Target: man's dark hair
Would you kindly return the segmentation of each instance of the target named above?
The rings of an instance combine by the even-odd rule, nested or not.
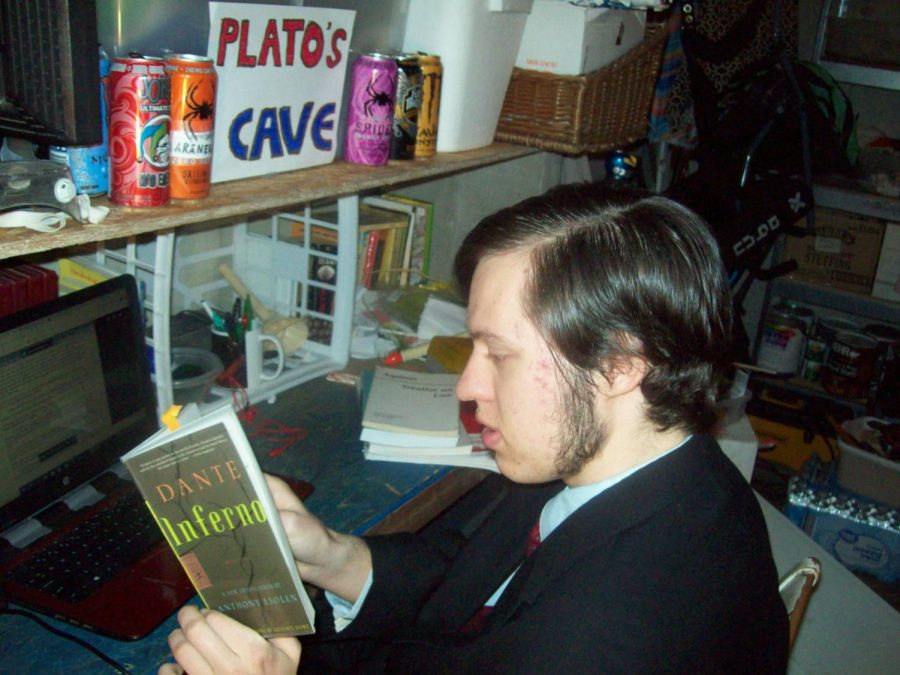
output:
[[[646,361],[649,369],[641,385],[649,419],[660,431],[679,426],[693,433],[710,430],[716,419],[714,404],[722,382],[730,366],[731,300],[717,244],[705,222],[693,212],[666,198],[628,190],[612,190],[593,184],[561,186],[485,217],[466,237],[455,259],[455,276],[464,297],[468,297],[476,266],[484,257],[530,248],[532,268],[523,296],[525,311],[552,348],[573,391],[580,396],[593,396],[591,389],[594,373],[606,374],[616,367],[617,357],[638,356]]]

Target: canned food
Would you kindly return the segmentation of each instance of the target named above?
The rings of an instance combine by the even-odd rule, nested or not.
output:
[[[394,57],[373,53],[361,55],[354,61],[351,71],[351,80],[344,157],[349,162],[370,165],[384,165],[388,161],[393,130],[394,100],[398,67]]]
[[[404,55],[397,59],[398,69],[393,121],[392,126],[392,134],[390,155],[391,159],[414,159],[419,113],[422,102],[422,72],[416,55]]]
[[[865,397],[875,370],[878,342],[862,333],[845,331],[834,337],[823,374],[822,383],[827,392],[847,398],[860,398]]]
[[[804,322],[793,314],[789,307],[782,305],[776,305],[770,309],[765,320],[762,337],[758,352],[757,365],[781,374],[795,374],[798,369],[805,345]]]
[[[800,370],[800,374],[802,378],[808,381],[815,382],[820,379],[821,371],[825,363],[828,346],[824,340],[820,339],[818,335],[813,335],[812,337],[808,337]]]
[[[787,301],[778,305],[778,307],[790,312],[794,316],[801,320],[804,326],[804,334],[808,337],[812,334],[816,321],[816,316],[814,311],[807,307],[791,301]]]
[[[212,156],[217,77],[211,58],[187,54],[171,55],[166,60],[166,66],[171,82],[171,118],[170,127],[171,149],[170,174],[170,197],[178,199],[190,199],[206,197],[209,193]]]
[[[170,81],[163,60],[158,58],[134,56],[113,59],[109,77],[109,123],[110,201],[126,206],[145,207],[164,205],[169,202],[169,165]]]
[[[422,95],[422,101],[418,124],[415,152],[416,158],[431,157],[436,153],[440,103],[441,99],[442,65],[439,56],[422,54],[419,57],[419,65],[422,71],[423,86]]]

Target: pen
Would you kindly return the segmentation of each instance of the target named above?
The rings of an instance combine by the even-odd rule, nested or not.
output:
[[[220,331],[226,331],[226,324],[222,317],[216,312],[213,309],[205,299],[201,301],[201,305],[212,321],[214,328]]]
[[[430,340],[402,350],[394,351],[386,355],[383,361],[385,365],[395,365],[424,356],[427,354],[431,342]]]
[[[397,365],[403,362],[419,358],[426,355],[431,344],[431,340],[428,340],[408,348],[391,352],[384,357],[383,362],[386,365]],[[462,337],[468,334],[464,331],[450,337]]]

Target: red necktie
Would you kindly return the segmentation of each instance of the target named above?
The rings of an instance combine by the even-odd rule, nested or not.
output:
[[[463,633],[470,634],[476,634],[482,631],[494,606],[485,605],[480,608],[474,614],[461,629]],[[541,542],[540,531],[540,522],[539,519],[529,531],[526,543],[526,557],[530,556],[539,546]]]

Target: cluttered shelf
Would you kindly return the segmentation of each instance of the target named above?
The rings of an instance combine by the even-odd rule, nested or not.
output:
[[[19,230],[0,230],[0,259],[172,229],[195,223],[225,221],[256,213],[269,213],[328,198],[342,197],[376,189],[440,177],[514,159],[539,152],[535,149],[506,143],[495,143],[485,147],[461,152],[439,153],[432,158],[410,161],[391,161],[385,166],[373,167],[338,161],[323,166],[217,184],[212,186],[209,197],[202,200],[174,201],[168,206],[141,209],[112,206],[109,215],[100,224],[84,224],[69,220],[63,229],[53,234]],[[109,205],[104,198],[95,203]]]
[[[874,321],[885,321],[895,324],[900,324],[900,302],[879,298],[848,290],[840,289],[798,278],[789,276],[773,281],[773,295],[783,299],[787,298],[793,301],[827,307],[833,310],[848,313]]]

